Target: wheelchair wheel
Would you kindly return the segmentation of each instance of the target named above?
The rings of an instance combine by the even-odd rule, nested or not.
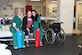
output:
[[[61,28],[59,33],[56,33],[57,39],[59,42],[64,42],[66,38],[66,35],[63,29]]]
[[[45,33],[45,37],[46,41],[50,44],[53,44],[55,42],[55,38],[54,31],[52,28],[48,28]]]

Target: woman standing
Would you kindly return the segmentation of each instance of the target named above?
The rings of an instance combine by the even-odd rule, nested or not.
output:
[[[32,10],[32,14],[33,24],[33,28],[34,34],[35,36],[35,31],[38,29],[40,29],[40,46],[43,46],[42,42],[43,32],[43,27],[42,26],[40,17],[35,10]]]
[[[22,13],[21,9],[17,9],[17,15],[14,16],[12,20],[12,23],[10,27],[10,31],[12,32],[13,36],[12,35],[13,41],[13,48],[15,49],[19,48],[17,46],[17,40],[16,35],[16,31],[21,29],[21,23],[22,25],[21,17]],[[24,45],[24,41],[23,40],[23,45]],[[24,47],[26,46],[22,46]],[[23,39],[24,39],[24,38],[23,37]]]
[[[27,13],[27,14],[23,19],[23,23],[22,28],[25,33],[26,45],[28,47],[29,47],[28,38],[29,36],[27,35],[32,34],[32,25],[33,21],[31,17],[31,13],[30,9]]]

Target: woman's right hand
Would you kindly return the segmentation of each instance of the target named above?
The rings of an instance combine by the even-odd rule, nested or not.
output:
[[[15,26],[14,25],[15,30],[19,30],[19,28],[18,28]]]
[[[27,28],[27,31],[30,32],[29,28]]]
[[[19,30],[19,28],[16,28],[16,30]]]
[[[31,29],[27,28],[28,33],[30,34],[30,30]]]

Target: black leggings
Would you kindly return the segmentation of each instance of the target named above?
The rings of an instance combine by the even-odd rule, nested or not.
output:
[[[25,33],[25,35],[29,35],[29,33],[27,29],[25,27],[23,30]],[[32,28],[28,28],[30,29],[30,33],[34,33],[33,32]]]

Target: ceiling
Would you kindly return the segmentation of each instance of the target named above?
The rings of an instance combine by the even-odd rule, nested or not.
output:
[[[49,1],[57,1],[57,0],[49,0]],[[76,1],[82,1],[82,0],[74,0],[76,2]],[[40,0],[40,1],[44,1],[44,0]],[[30,1],[30,0],[27,0],[27,1]],[[47,0],[48,1],[48,0]]]

